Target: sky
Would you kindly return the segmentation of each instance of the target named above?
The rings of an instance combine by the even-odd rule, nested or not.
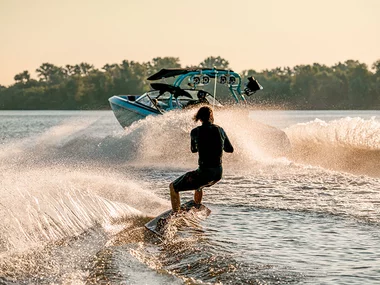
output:
[[[228,60],[232,69],[238,72],[248,69],[259,71],[279,67],[318,63],[330,66],[351,59],[358,60],[370,66],[380,58],[380,0],[234,0],[194,0],[190,1],[168,0],[0,0],[0,84],[6,86],[14,83],[14,75],[27,69],[36,78],[35,70],[43,63],[47,62],[60,66],[77,64],[87,62],[100,69],[104,64],[120,63],[124,60],[133,60],[139,62],[147,62],[156,57],[174,56],[179,58],[182,66],[198,64],[209,56],[220,56]]]

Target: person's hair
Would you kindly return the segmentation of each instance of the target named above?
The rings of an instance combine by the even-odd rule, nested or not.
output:
[[[213,123],[214,119],[213,114],[213,112],[211,108],[207,106],[204,106],[200,108],[193,118],[196,123],[199,119],[202,123],[206,122],[210,122]]]

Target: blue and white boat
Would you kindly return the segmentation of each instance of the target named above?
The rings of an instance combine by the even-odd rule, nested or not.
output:
[[[140,96],[132,95],[116,95],[109,98],[109,102],[116,117],[123,128],[127,127],[137,120],[143,119],[150,115],[161,115],[169,111],[176,109],[182,109],[199,104],[210,104],[214,106],[221,106],[220,98],[229,99],[237,103],[246,103],[246,96],[250,96],[263,87],[252,77],[248,78],[248,82],[243,90],[241,89],[242,81],[240,75],[231,70],[202,68],[204,69],[163,69],[149,77],[148,80],[153,81],[160,80],[165,82],[155,83],[151,83],[152,90],[149,91]]]

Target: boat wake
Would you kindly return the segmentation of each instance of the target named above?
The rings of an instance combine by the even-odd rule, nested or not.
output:
[[[356,174],[371,175],[369,176],[380,177],[380,170],[378,166],[380,159],[380,122],[374,118],[367,120],[360,118],[346,118],[327,122],[317,119],[311,122],[294,125],[285,130],[292,144],[292,154],[290,157],[293,161],[321,166],[325,168],[340,171],[344,171]]]
[[[115,173],[107,173],[103,170],[91,169],[66,168],[61,166],[53,166],[45,167],[37,166],[32,169],[28,166],[18,166],[18,169],[3,169],[0,190],[0,212],[2,219],[0,226],[0,279],[7,284],[19,283],[34,284],[54,284],[83,283],[89,276],[93,257],[100,251],[104,249],[110,237],[119,232],[135,226],[135,221],[150,215],[156,215],[169,207],[169,202],[158,197],[143,188],[141,183]]]

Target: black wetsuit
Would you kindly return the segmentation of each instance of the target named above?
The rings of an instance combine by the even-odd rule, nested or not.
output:
[[[197,170],[186,173],[174,181],[173,185],[176,192],[183,191],[201,189],[204,187],[208,187],[219,181],[222,177],[222,158],[223,150],[232,153],[234,149],[229,140],[223,128],[211,123],[207,122],[196,128],[191,131],[191,151],[194,153],[199,151],[199,158],[198,162],[199,166]]]

